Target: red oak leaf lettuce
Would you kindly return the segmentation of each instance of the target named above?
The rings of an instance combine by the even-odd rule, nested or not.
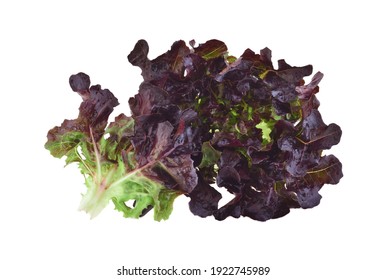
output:
[[[239,58],[229,55],[227,46],[219,40],[211,40],[197,46],[193,40],[188,47],[184,41],[176,41],[168,51],[152,60],[148,59],[149,47],[145,40],[139,40],[128,56],[129,63],[142,69],[143,81],[139,88],[138,93],[129,99],[130,117],[121,114],[108,125],[108,119],[118,101],[110,91],[98,85],[90,87],[90,79],[85,73],[70,76],[70,87],[82,97],[78,118],[74,120],[65,120],[61,126],[55,127],[48,132],[46,147],[52,155],[59,158],[66,156],[66,164],[77,163],[86,181],[87,191],[83,196],[80,208],[95,217],[111,200],[126,217],[141,217],[153,209],[155,220],[167,219],[171,212],[174,199],[182,194],[190,198],[189,207],[192,213],[201,217],[213,216],[216,220],[244,216],[261,221],[282,217],[289,213],[291,208],[310,208],[319,204],[321,197],[319,190],[326,184],[337,184],[343,176],[341,163],[335,156],[324,154],[326,150],[339,143],[342,132],[337,124],[325,124],[319,110],[319,102],[316,97],[323,74],[318,71],[306,85],[303,78],[312,74],[312,66],[292,67],[284,60],[278,60],[278,70],[273,67],[270,50],[266,48],[257,53],[247,49]],[[219,208],[219,202],[222,198],[220,187],[234,196]]]

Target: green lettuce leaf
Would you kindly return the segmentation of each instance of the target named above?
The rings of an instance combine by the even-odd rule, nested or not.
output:
[[[116,210],[123,212],[124,217],[138,218],[154,208],[154,219],[158,221],[167,219],[172,211],[174,199],[180,195],[181,191],[167,189],[157,177],[152,170],[157,165],[166,160],[165,155],[169,155],[172,149],[170,136],[172,128],[166,131],[167,123],[162,123],[156,137],[156,141],[160,145],[153,145],[147,162],[143,165],[139,165],[135,156],[135,150],[130,139],[135,135],[135,123],[133,118],[120,114],[106,129],[107,119],[114,106],[118,104],[112,93],[107,90],[101,90],[100,86],[93,86],[88,89],[88,75],[82,73],[70,77],[70,86],[82,96],[83,101],[79,109],[79,117],[74,120],[65,120],[61,126],[55,127],[48,132],[45,148],[55,157],[59,158],[66,157],[66,164],[76,163],[84,177],[87,190],[80,203],[79,209],[85,211],[93,218],[99,214],[111,201],[115,204]]]

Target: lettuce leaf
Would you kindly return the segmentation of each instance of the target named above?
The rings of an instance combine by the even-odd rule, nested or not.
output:
[[[278,60],[278,69],[274,68],[271,60],[272,54],[268,48],[264,48],[258,54],[248,49],[238,58],[229,55],[227,46],[219,40],[210,40],[195,47],[195,41],[190,42],[191,48],[189,53],[185,44],[180,41],[174,43],[169,51],[151,61],[147,56],[149,47],[146,41],[140,40],[128,57],[130,63],[141,68],[144,81],[140,89],[140,94],[146,86],[146,94],[155,104],[161,101],[161,106],[174,106],[195,111],[197,115],[191,125],[199,141],[193,140],[195,150],[192,154],[199,179],[197,187],[187,194],[191,199],[189,206],[193,214],[203,217],[212,215],[220,221],[228,217],[246,216],[253,219],[263,221],[284,216],[293,208],[309,208],[318,205],[321,198],[319,191],[324,184],[337,184],[343,176],[341,162],[334,156],[322,156],[324,151],[339,143],[342,132],[339,126],[335,124],[326,125],[323,121],[319,109],[319,102],[316,97],[323,74],[319,72],[315,74],[310,83],[306,85],[303,78],[312,74],[313,69],[312,65],[300,66],[291,66],[284,59]],[[221,194],[215,190],[223,187],[235,197],[218,209]],[[139,96],[134,98],[139,103]]]
[[[165,133],[164,128],[170,124],[166,122],[161,123],[146,161],[141,165],[137,162],[131,139],[135,134],[134,126],[134,119],[121,114],[106,128],[107,119],[112,111],[112,107],[118,105],[115,98],[109,90],[101,90],[99,86],[94,86],[88,89],[84,87],[75,86],[70,86],[76,91],[81,93],[83,100],[79,110],[79,117],[74,120],[65,120],[60,127],[55,127],[48,132],[48,140],[45,145],[54,157],[60,158],[66,155],[66,164],[77,163],[85,179],[87,191],[83,196],[79,208],[89,213],[92,218],[96,216],[112,201],[115,205],[116,209],[122,212],[125,217],[139,218],[146,210],[154,208],[154,220],[167,219],[171,212],[174,199],[180,195],[181,191],[168,189],[163,186],[162,182],[155,174],[152,168],[164,161],[175,159],[169,155],[175,148],[172,144],[171,131]],[[81,73],[70,77],[70,82],[75,81],[80,84],[83,79],[89,79],[86,74]],[[188,169],[190,163],[188,159],[186,164]]]
[[[145,40],[139,40],[127,58],[131,64],[141,69],[143,80],[136,94],[129,99],[131,117],[121,114],[108,125],[108,120],[115,107],[119,104],[113,93],[99,85],[92,86],[88,75],[81,72],[69,78],[70,88],[82,98],[77,119],[64,120],[62,124],[49,130],[45,147],[57,158],[65,157],[66,164],[77,164],[85,179],[86,190],[79,207],[95,218],[111,201],[124,217],[139,218],[153,210],[155,220],[167,220],[172,211],[174,200],[181,195],[189,196],[189,208],[194,215],[222,220],[231,217],[238,218],[242,216],[261,221],[282,217],[290,212],[291,208],[311,208],[317,206],[321,201],[320,189],[326,184],[338,184],[343,175],[341,162],[333,155],[326,155],[326,151],[340,142],[343,130],[335,123],[325,124],[319,109],[320,103],[316,96],[323,74],[318,71],[312,78],[310,83],[306,84],[303,77],[312,75],[313,65],[291,66],[283,59],[279,59],[277,69],[273,66],[271,49],[265,48],[258,53],[247,48],[239,58],[230,55],[224,42],[213,39],[197,46],[192,39],[189,48],[184,41],[175,41],[169,50],[152,60],[148,58],[149,46]],[[230,193],[233,198],[219,206],[222,199],[220,188]]]

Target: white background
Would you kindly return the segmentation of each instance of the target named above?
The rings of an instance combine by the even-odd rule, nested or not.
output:
[[[123,279],[131,276],[116,276],[116,270],[122,266],[150,268],[162,267],[197,268],[210,270],[210,266],[271,266],[271,274],[260,279],[386,279],[385,265],[385,146],[384,142],[385,70],[384,16],[381,1],[193,1],[60,1],[1,1],[0,8],[0,85],[1,96],[0,179],[0,279]],[[126,58],[138,39],[147,39],[150,46],[150,57],[154,58],[169,49],[173,41],[194,39],[199,43],[215,38],[225,41],[232,55],[239,56],[247,47],[257,52],[266,46],[273,51],[273,61],[283,58],[291,65],[313,64],[315,70],[325,73],[318,95],[321,104],[320,110],[326,123],[335,122],[343,128],[342,141],[331,150],[343,163],[344,177],[337,186],[326,185],[321,192],[323,198],[319,206],[310,210],[295,210],[283,218],[262,223],[247,219],[228,219],[219,223],[212,218],[202,219],[190,214],[185,196],[178,198],[172,215],[168,221],[159,223],[152,220],[150,215],[141,220],[124,219],[111,205],[93,220],[77,209],[84,187],[82,178],[75,166],[64,168],[64,161],[53,158],[43,147],[48,129],[60,124],[64,118],[76,118],[80,99],[68,86],[68,76],[81,71],[90,75],[93,84],[99,83],[113,92],[122,103],[114,113],[129,112],[126,100],[136,92],[141,81],[140,70],[130,65]],[[173,277],[177,279],[200,279],[221,278],[209,275],[198,277]],[[163,277],[131,277],[131,279],[167,279]],[[227,276],[238,280],[244,277]],[[244,279],[258,279],[250,275]]]

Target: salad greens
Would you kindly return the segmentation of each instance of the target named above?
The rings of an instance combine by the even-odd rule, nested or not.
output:
[[[190,198],[189,207],[193,214],[202,217],[213,216],[218,220],[234,217],[246,216],[261,221],[284,216],[293,208],[310,208],[319,204],[321,197],[319,191],[324,184],[337,184],[343,176],[341,163],[334,155],[325,155],[324,151],[339,143],[342,132],[337,124],[325,124],[319,111],[319,102],[316,97],[323,74],[317,71],[309,84],[305,84],[303,78],[312,74],[312,66],[292,67],[283,60],[278,60],[278,69],[274,69],[271,60],[271,52],[267,47],[257,54],[248,48],[239,58],[229,55],[227,46],[219,40],[211,40],[197,46],[192,40],[189,47],[184,41],[176,41],[167,52],[152,60],[148,58],[149,46],[145,40],[139,40],[128,57],[129,62],[142,70],[143,81],[137,94],[129,99],[131,117],[121,114],[108,124],[109,117],[119,102],[112,93],[98,85],[91,85],[89,76],[81,72],[69,78],[71,89],[82,97],[78,119],[64,121],[61,125],[49,130],[45,146],[55,158],[65,157],[66,165],[76,163],[84,177],[87,190],[80,203],[80,208],[95,218],[112,200],[116,210],[121,211],[125,217],[138,218],[153,210],[154,220],[167,220],[173,209],[173,202],[180,194]],[[234,198],[219,207],[222,196],[218,188],[225,188]]]

